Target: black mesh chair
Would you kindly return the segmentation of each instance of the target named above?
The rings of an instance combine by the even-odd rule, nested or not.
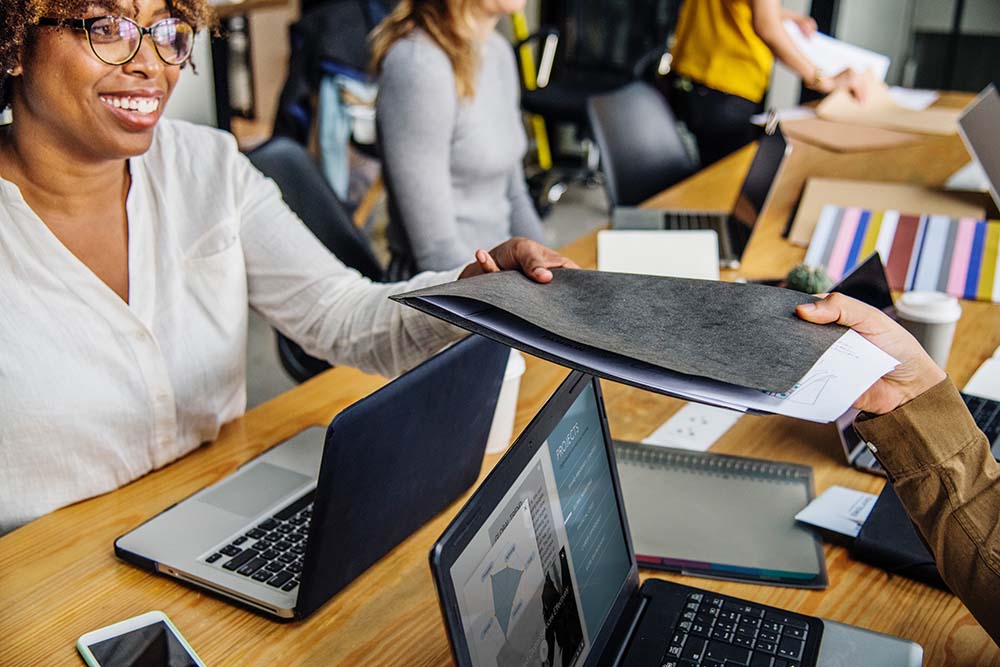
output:
[[[614,92],[590,98],[587,105],[589,119],[600,151],[602,171],[611,207],[636,205],[695,172],[698,166],[687,152],[677,130],[675,117],[660,92],[646,82],[634,82]]]
[[[597,166],[595,151],[590,150],[591,138],[586,105],[588,97],[609,92],[635,80],[653,80],[661,59],[667,52],[667,39],[675,25],[679,0],[554,0],[545,4],[542,20],[545,27],[515,45],[515,49],[526,43],[537,43],[541,49],[537,76],[538,88],[522,91],[521,107],[526,112],[539,115],[546,121],[557,164],[563,175],[535,175],[532,189],[540,210],[546,208],[545,191],[560,180],[589,180]],[[553,141],[552,128],[559,125],[571,125],[584,146],[584,156],[559,155],[557,142]]]
[[[384,269],[374,254],[364,233],[355,226],[346,209],[336,196],[312,158],[303,146],[288,138],[276,137],[248,153],[249,160],[263,173],[274,180],[281,191],[285,201],[322,243],[346,265],[357,270],[363,275],[375,281],[381,281],[384,276]],[[330,367],[326,362],[307,355],[298,345],[276,330],[279,359],[286,371],[296,382],[302,382]]]

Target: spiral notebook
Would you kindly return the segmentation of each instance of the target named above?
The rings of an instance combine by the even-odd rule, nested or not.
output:
[[[637,560],[642,567],[679,572],[695,576],[807,588],[825,588],[828,581],[820,536],[793,518],[814,498],[812,471],[808,466],[757,459],[660,447],[615,441],[617,466]]]

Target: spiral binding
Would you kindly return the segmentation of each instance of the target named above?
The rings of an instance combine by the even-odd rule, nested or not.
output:
[[[798,481],[811,478],[811,467],[800,465],[752,458],[692,451],[672,448],[658,447],[616,441],[615,445],[618,461],[651,469],[671,468],[720,476],[732,475],[736,476],[772,479],[778,481]]]

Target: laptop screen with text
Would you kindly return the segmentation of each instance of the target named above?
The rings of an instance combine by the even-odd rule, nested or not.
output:
[[[449,569],[473,665],[488,667],[526,664],[579,665],[585,661],[630,571],[631,561],[617,496],[594,382],[589,382],[523,469]]]

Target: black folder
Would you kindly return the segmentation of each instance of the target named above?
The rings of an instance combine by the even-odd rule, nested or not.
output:
[[[901,575],[944,590],[949,590],[938,570],[932,555],[905,511],[891,483],[887,483],[868,517],[850,548],[851,555],[858,560],[870,563],[891,573]]]

